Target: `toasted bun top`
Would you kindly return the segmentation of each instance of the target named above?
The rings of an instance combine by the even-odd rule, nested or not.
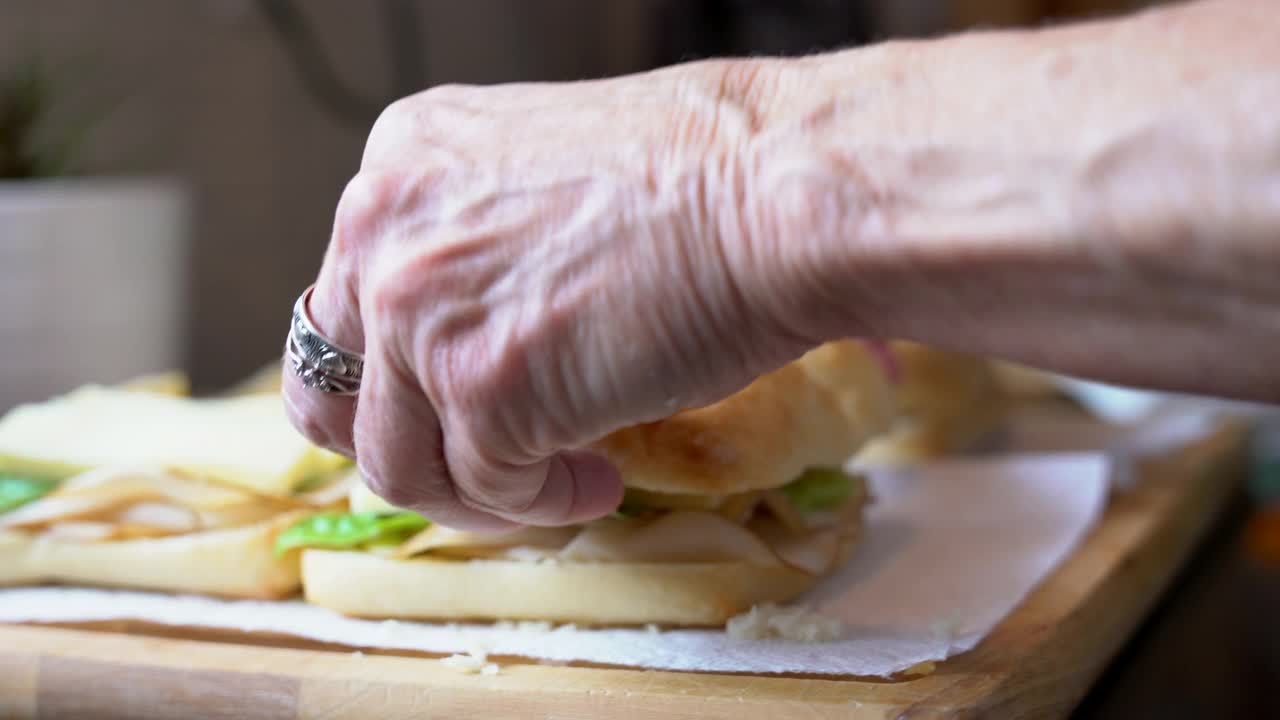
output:
[[[890,347],[897,369],[898,381],[895,386],[898,413],[893,430],[872,440],[859,451],[853,466],[862,468],[918,462],[971,449],[996,431],[1004,420],[1008,404],[991,363],[981,357],[946,351],[907,342],[893,342]]]
[[[1002,391],[991,362],[982,357],[938,349],[907,341],[895,341],[889,344],[892,355],[898,367],[899,380],[895,387],[899,414],[912,417],[944,414],[950,411],[963,414],[972,413],[982,405],[998,406],[1002,399]]]
[[[783,486],[812,466],[839,466],[851,457],[869,437],[887,429],[894,416],[894,395],[884,370],[870,351],[856,341],[838,341],[821,346],[788,365],[762,377],[734,395],[706,407],[684,411],[665,419],[617,430],[591,446],[617,464],[628,487],[666,493],[722,495]]]

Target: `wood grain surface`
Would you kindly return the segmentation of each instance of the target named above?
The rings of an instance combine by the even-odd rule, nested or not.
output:
[[[932,674],[900,681],[686,673],[505,663],[497,676],[465,675],[429,658],[353,652],[281,639],[218,637],[170,630],[161,638],[143,626],[114,624],[107,629],[0,625],[0,718],[477,718],[733,718],[740,720],[784,718],[1059,718],[1067,715],[1163,590],[1238,487],[1244,465],[1244,431],[1226,425],[1213,436],[1178,453],[1144,463],[1137,489],[1114,497],[1101,522],[1073,557],[1048,579],[976,649],[940,664]]]

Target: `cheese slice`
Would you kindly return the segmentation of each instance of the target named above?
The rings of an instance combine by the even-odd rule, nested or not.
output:
[[[312,445],[291,427],[279,396],[269,395],[200,399],[136,392],[90,385],[61,397],[16,408],[0,420],[0,472],[58,478],[105,466],[143,466],[175,469],[212,478],[266,494],[287,496],[305,479],[330,473],[350,464],[345,458]]]

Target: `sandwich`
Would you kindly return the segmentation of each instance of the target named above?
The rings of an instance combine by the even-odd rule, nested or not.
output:
[[[1008,416],[1011,405],[1009,395],[998,374],[996,365],[986,358],[944,350],[907,341],[894,341],[887,344],[888,360],[892,366],[896,414],[888,430],[868,442],[853,459],[853,467],[863,469],[916,463],[977,449],[994,440]]]
[[[349,460],[309,445],[287,422],[279,396],[278,372],[259,372],[226,397],[194,400],[181,373],[165,373],[113,387],[89,386],[43,403],[18,407],[0,419],[0,586],[57,583],[266,599],[303,595],[308,602],[356,617],[432,620],[531,620],[596,625],[714,626],[759,605],[790,602],[843,564],[856,550],[870,497],[862,469],[889,462],[915,462],[967,449],[998,425],[1000,404],[985,361],[908,343],[893,342],[881,351],[853,340],[821,346],[722,401],[616,431],[586,446],[617,464],[627,489],[622,504],[611,516],[573,527],[531,527],[493,536],[453,530],[381,500],[360,484]]]
[[[294,596],[301,587],[298,554],[278,554],[273,550],[278,533],[315,512],[344,505],[351,474],[347,460],[309,445],[288,423],[278,398],[262,395],[209,399],[188,398],[182,379],[170,373],[115,387],[88,386],[49,401],[17,407],[0,420],[0,586],[56,583],[257,598]]]
[[[303,590],[307,602],[353,616],[429,620],[532,620],[594,625],[714,626],[757,605],[791,601],[843,563],[857,547],[868,493],[863,478],[844,472],[844,463],[871,439],[888,430],[895,416],[895,395],[882,362],[861,343],[846,340],[821,346],[720,402],[614,432],[587,446],[617,464],[627,489],[622,505],[612,516],[573,527],[529,527],[498,535],[461,532],[431,523],[429,519],[388,505],[357,485],[345,511],[318,514],[298,522],[277,536],[278,553],[301,551]]]

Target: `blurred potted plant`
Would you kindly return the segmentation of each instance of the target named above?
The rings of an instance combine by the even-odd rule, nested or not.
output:
[[[138,374],[180,366],[182,349],[181,323],[185,314],[184,274],[187,245],[187,200],[185,190],[174,181],[85,172],[80,163],[86,140],[102,112],[76,117],[68,94],[77,84],[40,61],[30,60],[0,69],[0,411],[20,402],[42,399],[88,382],[113,382]]]

